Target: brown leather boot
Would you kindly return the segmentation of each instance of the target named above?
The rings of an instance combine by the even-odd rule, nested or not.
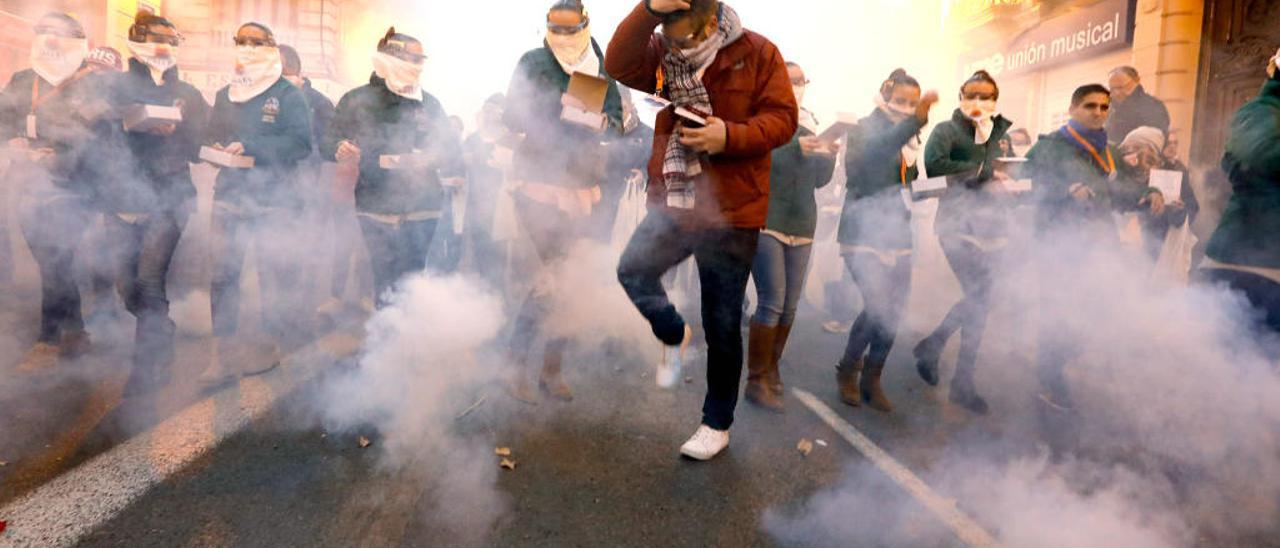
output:
[[[859,376],[862,371],[864,364],[861,359],[848,366],[837,365],[836,370],[836,378],[841,401],[846,404],[853,407],[861,407],[861,396],[859,388]]]
[[[770,384],[775,394],[781,399],[785,393],[784,386],[780,376],[780,361],[783,354],[792,329],[792,325],[779,325],[777,331],[775,339],[772,363]]]
[[[868,361],[859,383],[859,387],[862,399],[872,408],[887,413],[892,412],[892,405],[883,391],[881,384],[881,375],[885,366],[884,362],[872,362]]]
[[[775,393],[771,385],[774,365],[773,359],[777,328],[753,322],[750,326],[748,346],[748,379],[745,394],[747,401],[770,410],[779,411],[783,408],[782,402]]]
[[[60,352],[60,357],[67,359],[76,359],[85,355],[91,350],[91,340],[88,332],[81,330],[64,332],[61,336],[61,341],[59,346]]]
[[[562,375],[562,366],[563,356],[560,351],[548,349],[544,354],[544,362],[539,381],[540,389],[555,399],[567,402],[573,400],[573,394]]]

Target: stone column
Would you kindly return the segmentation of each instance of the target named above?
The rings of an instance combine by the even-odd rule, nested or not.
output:
[[[1170,112],[1172,129],[1180,130],[1180,156],[1186,160],[1190,150],[1200,55],[1202,27],[1204,18],[1204,2],[1199,0],[1139,0],[1137,4],[1136,25],[1133,47],[1133,63],[1141,75],[1144,86],[1148,92],[1164,101]]]

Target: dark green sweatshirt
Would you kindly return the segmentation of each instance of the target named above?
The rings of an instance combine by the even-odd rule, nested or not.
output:
[[[216,181],[215,199],[236,204],[278,207],[300,207],[301,198],[297,188],[296,165],[312,153],[311,111],[302,91],[282,77],[270,89],[243,103],[234,103],[229,99],[228,86],[221,89],[216,96],[205,144],[241,142],[245,147],[244,155],[255,158],[255,167],[248,169],[221,168]]]
[[[1033,194],[1037,204],[1036,229],[1042,232],[1055,228],[1071,227],[1091,224],[1115,233],[1112,213],[1137,210],[1143,197],[1154,190],[1148,188],[1145,181],[1135,181],[1119,176],[1112,177],[1090,154],[1060,132],[1043,135],[1027,155],[1026,173],[1032,174]],[[1075,183],[1082,183],[1093,191],[1094,197],[1081,203],[1071,196],[1070,189]],[[1117,165],[1122,158],[1112,147],[1108,146]]]
[[[910,249],[913,245],[910,210],[903,200],[902,149],[910,139],[916,138],[925,123],[913,115],[896,124],[882,111],[878,109],[861,121],[848,135],[845,166],[847,177],[847,193],[839,227],[838,240],[842,245],[862,245],[878,249]],[[905,179],[908,184],[918,178],[918,166],[913,163],[908,166]]]
[[[1222,165],[1229,177],[1234,193],[1206,250],[1207,256],[1222,263],[1268,268],[1280,268],[1280,71],[1265,83],[1258,97],[1241,108],[1235,116]]]
[[[789,143],[773,151],[770,178],[770,199],[766,228],[784,234],[812,239],[816,230],[817,208],[814,194],[815,190],[826,186],[832,178],[835,162],[834,158],[818,155],[803,155],[799,142],[800,138],[814,135],[811,131],[801,127]]]
[[[1008,231],[1006,209],[1000,197],[982,190],[982,186],[991,180],[997,159],[1001,156],[999,143],[1013,123],[1001,116],[996,116],[990,138],[983,145],[975,142],[976,126],[957,108],[950,120],[941,123],[932,132],[925,148],[925,164],[928,177],[947,176],[949,189],[940,200],[935,223],[935,232],[939,235],[968,235],[991,239],[1006,236]]]

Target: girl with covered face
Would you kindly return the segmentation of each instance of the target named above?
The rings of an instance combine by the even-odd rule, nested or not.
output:
[[[109,88],[110,104],[121,112],[142,105],[178,107],[182,120],[123,133],[127,161],[114,163],[115,170],[100,196],[106,212],[106,226],[118,255],[118,284],[126,308],[136,319],[134,366],[126,394],[144,394],[166,384],[174,355],[173,340],[176,324],[170,319],[166,282],[172,258],[194,204],[195,192],[189,165],[197,160],[210,109],[198,89],[180,79],[177,63],[182,39],[174,24],[153,14],[139,12],[128,34],[128,71],[112,76]]]
[[[300,243],[306,240],[299,227],[301,196],[296,185],[298,163],[312,153],[311,115],[303,92],[283,77],[282,61],[273,32],[260,23],[246,23],[235,34],[235,67],[230,84],[218,91],[204,144],[232,155],[252,157],[253,167],[221,167],[217,177],[212,220],[213,244],[212,313],[215,342],[214,358],[199,381],[208,388],[241,376],[261,373],[278,365],[281,339],[297,334],[301,297],[296,290],[301,273]],[[267,339],[260,344],[238,334],[240,279],[246,252],[253,245],[259,268],[262,321]]]
[[[18,213],[22,231],[40,271],[42,295],[41,316],[37,341],[24,357],[19,369],[33,372],[55,366],[59,356],[73,358],[88,350],[89,342],[81,313],[81,300],[72,267],[77,247],[91,221],[90,198],[95,184],[92,159],[87,156],[102,126],[102,112],[94,113],[96,79],[84,62],[89,50],[84,27],[71,16],[52,12],[36,21],[30,57],[32,68],[15,73],[4,90],[0,107],[0,129],[11,150],[25,155],[31,161],[18,163],[7,172],[13,186],[23,189]]]
[[[445,204],[444,178],[460,176],[464,169],[460,145],[440,101],[422,89],[421,76],[426,58],[421,42],[417,38],[396,32],[393,26],[381,39],[373,56],[374,71],[368,83],[347,93],[340,101],[321,148],[323,156],[342,162],[355,162],[360,167],[355,191],[356,211],[369,254],[379,306],[385,305],[390,290],[402,277],[425,269],[428,249],[439,224]],[[419,158],[425,161],[396,166],[386,163],[394,158]]]
[[[950,390],[950,401],[979,414],[987,413],[987,403],[977,394],[974,383],[977,356],[983,337],[996,268],[1008,243],[1008,209],[1012,204],[1003,183],[1008,177],[996,171],[997,159],[1005,155],[1000,145],[1012,123],[997,113],[998,85],[988,73],[979,70],[963,84],[960,93],[960,106],[948,121],[942,122],[933,130],[925,149],[926,170],[931,177],[944,176],[948,178],[948,191],[940,200],[935,226],[945,255],[964,292],[964,299],[953,306],[941,324],[914,349],[919,375],[933,387],[939,383],[938,364],[941,352],[952,335],[958,330],[962,332],[961,348]]]
[[[622,122],[621,100],[616,83],[604,70],[604,55],[590,34],[590,20],[581,0],[558,0],[549,10],[546,21],[547,30],[544,45],[525,53],[518,64],[508,89],[503,119],[511,133],[522,136],[514,154],[515,203],[517,220],[530,238],[543,267],[517,317],[510,353],[517,369],[509,390],[514,398],[529,404],[538,400],[525,369],[532,347],[548,320],[557,281],[551,277],[574,244],[588,235],[592,214],[601,200],[607,149],[601,145],[605,131],[618,132]],[[607,87],[604,107],[605,127],[591,128],[562,120],[562,101],[574,72],[605,79]],[[544,392],[559,400],[572,400],[572,393],[561,374],[561,363],[569,341],[555,336],[547,342],[538,384]]]
[[[880,379],[906,305],[911,282],[913,245],[909,185],[918,177],[919,133],[928,121],[928,113],[938,96],[932,92],[922,97],[920,85],[902,69],[892,72],[875,97],[876,109],[869,117],[863,118],[847,137],[846,169],[848,190],[841,219],[838,238],[846,265],[863,296],[864,308],[852,327],[843,356],[837,367],[837,381],[842,401],[851,406],[858,406],[863,402],[882,412],[890,412],[893,407],[881,388]]]

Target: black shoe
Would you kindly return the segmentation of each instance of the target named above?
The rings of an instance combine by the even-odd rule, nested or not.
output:
[[[939,376],[939,365],[941,349],[932,336],[926,338],[916,345],[912,352],[917,361],[917,370],[920,376],[925,382],[931,386],[938,386],[940,381]]]
[[[951,403],[964,408],[977,415],[986,415],[989,411],[989,405],[976,391],[971,385],[967,386],[963,384],[953,382],[951,388],[949,399]]]

